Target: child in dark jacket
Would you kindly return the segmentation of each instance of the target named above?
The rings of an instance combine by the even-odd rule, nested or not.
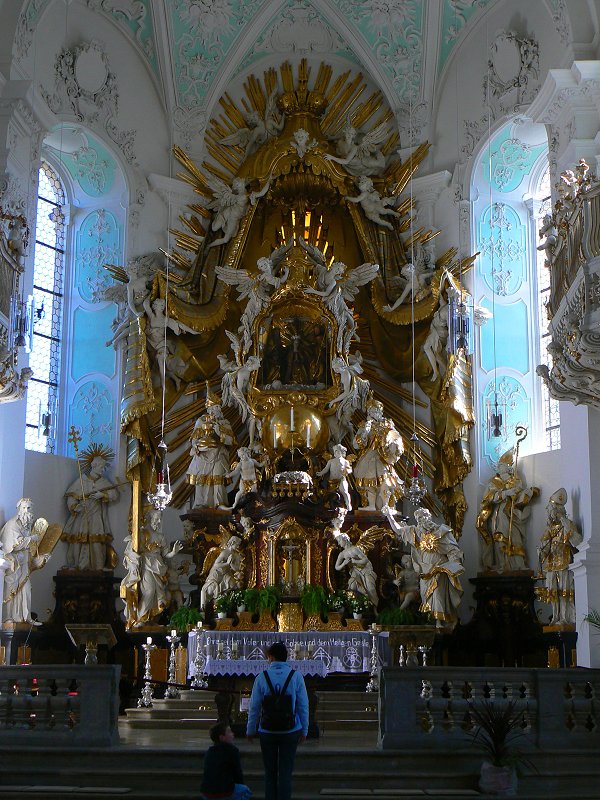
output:
[[[202,797],[208,800],[218,799],[227,800],[248,800],[252,794],[250,790],[244,783],[239,750],[233,745],[234,735],[230,727],[225,723],[218,723],[210,728],[210,737],[214,744],[207,751],[204,758],[204,772],[201,787]]]

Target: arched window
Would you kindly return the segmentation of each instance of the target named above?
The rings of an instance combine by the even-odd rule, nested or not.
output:
[[[543,252],[538,250],[538,230],[549,192],[547,137],[544,127],[512,120],[494,133],[481,150],[473,171],[471,190],[475,249],[480,252],[474,276],[474,300],[493,316],[479,331],[475,374],[481,425],[479,431],[479,450],[482,464],[493,467],[501,454],[514,444],[516,426],[525,425],[529,434],[520,453],[539,452],[561,446],[557,405],[547,394],[535,368],[543,361],[546,350],[543,341],[548,334],[544,303],[548,290],[548,276]],[[503,416],[501,425],[491,425],[495,412]]]
[[[63,209],[65,198],[64,188],[57,174],[48,163],[43,162],[39,171],[34,258],[33,292],[35,308],[33,342],[29,362],[34,372],[28,386],[27,399],[25,445],[27,449],[51,453],[55,452],[56,442],[52,423],[58,403],[60,373],[65,247],[65,217]]]

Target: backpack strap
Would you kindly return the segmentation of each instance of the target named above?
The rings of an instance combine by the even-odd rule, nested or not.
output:
[[[294,669],[290,669],[289,673],[280,691],[276,691],[272,683],[268,674],[268,671],[264,671],[263,674],[271,694],[276,695],[284,695],[290,683],[294,673]]]

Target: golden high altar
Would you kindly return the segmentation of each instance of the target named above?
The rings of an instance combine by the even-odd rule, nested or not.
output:
[[[290,630],[325,626],[318,614],[301,611],[298,599],[316,586],[339,603],[328,625],[342,627],[342,608],[417,609],[430,613],[446,630],[455,624],[462,555],[448,525],[436,524],[427,510],[442,516],[459,537],[466,506],[460,484],[471,467],[467,436],[473,423],[469,359],[465,344],[465,310],[469,300],[461,280],[473,259],[459,260],[455,248],[434,257],[434,231],[415,226],[410,180],[430,147],[424,143],[402,161],[393,116],[379,92],[369,94],[361,75],[336,74],[322,63],[314,78],[304,60],[295,75],[288,63],[247,80],[242,106],[223,95],[220,115],[211,120],[206,133],[208,157],[199,167],[178,147],[174,152],[198,198],[180,218],[183,229],[171,231],[177,246],[166,255],[168,267],[154,273],[141,267],[111,270],[127,285],[128,307],[120,324],[128,342],[121,428],[128,438],[128,476],[133,485],[132,536],[128,551],[130,570],[122,585],[130,629],[157,618],[164,606],[160,585],[167,577],[157,568],[148,579],[142,567],[170,555],[142,500],[157,484],[173,484],[172,504],[181,509],[186,535],[183,549],[193,555],[201,605],[209,617],[239,590],[278,588],[281,595],[280,628]],[[408,526],[400,515],[403,501],[425,509],[418,525]],[[239,612],[247,625],[275,626],[270,614],[250,624],[249,612]],[[170,479],[166,478],[165,448],[169,450]],[[425,494],[423,478],[431,480],[433,493]]]

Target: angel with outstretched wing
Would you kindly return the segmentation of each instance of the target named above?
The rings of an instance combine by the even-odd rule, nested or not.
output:
[[[388,221],[383,219],[383,216],[392,216],[400,219],[401,214],[392,208],[397,202],[397,198],[393,196],[387,197],[382,197],[379,191],[374,188],[373,180],[365,175],[360,175],[356,182],[360,193],[355,197],[346,197],[346,201],[355,204],[360,204],[367,219],[392,231],[394,226]]]
[[[225,592],[240,587],[243,575],[243,555],[241,549],[242,540],[236,535],[232,535],[222,524],[220,528],[221,538],[220,546],[211,548],[206,555],[200,577],[206,576],[201,592],[200,605],[204,609],[209,602]]]
[[[337,404],[336,415],[341,428],[352,437],[354,433],[351,419],[355,410],[365,408],[370,388],[369,382],[359,376],[363,372],[361,355],[357,352],[354,356],[349,356],[347,360],[341,357],[333,357],[331,365],[332,371],[339,375],[342,390],[339,395],[326,405],[330,408]]]
[[[350,174],[356,176],[366,176],[380,173],[385,169],[386,159],[381,148],[390,135],[389,123],[383,122],[359,138],[359,132],[348,122],[344,128],[338,144],[338,151],[342,157],[327,154],[325,158],[345,166]]]
[[[265,122],[256,109],[251,111],[242,113],[246,125],[228,136],[221,139],[220,144],[232,147],[241,147],[244,151],[244,160],[263,144],[267,141],[268,134]]]
[[[361,532],[356,544],[353,544],[349,534],[343,533],[337,536],[336,540],[341,549],[335,563],[335,569],[339,571],[347,567],[349,571],[348,580],[348,590],[364,595],[369,599],[376,609],[378,602],[378,597],[376,588],[377,576],[372,564],[367,555],[375,543],[385,534],[386,530],[377,526],[373,526],[365,531]]]
[[[215,176],[206,176],[206,180],[215,197],[208,203],[208,208],[215,212],[211,225],[212,231],[223,230],[222,237],[212,242],[208,247],[215,247],[229,242],[237,233],[241,222],[246,212],[249,201],[247,190],[246,181],[242,178],[237,177],[233,179],[231,186]]]

